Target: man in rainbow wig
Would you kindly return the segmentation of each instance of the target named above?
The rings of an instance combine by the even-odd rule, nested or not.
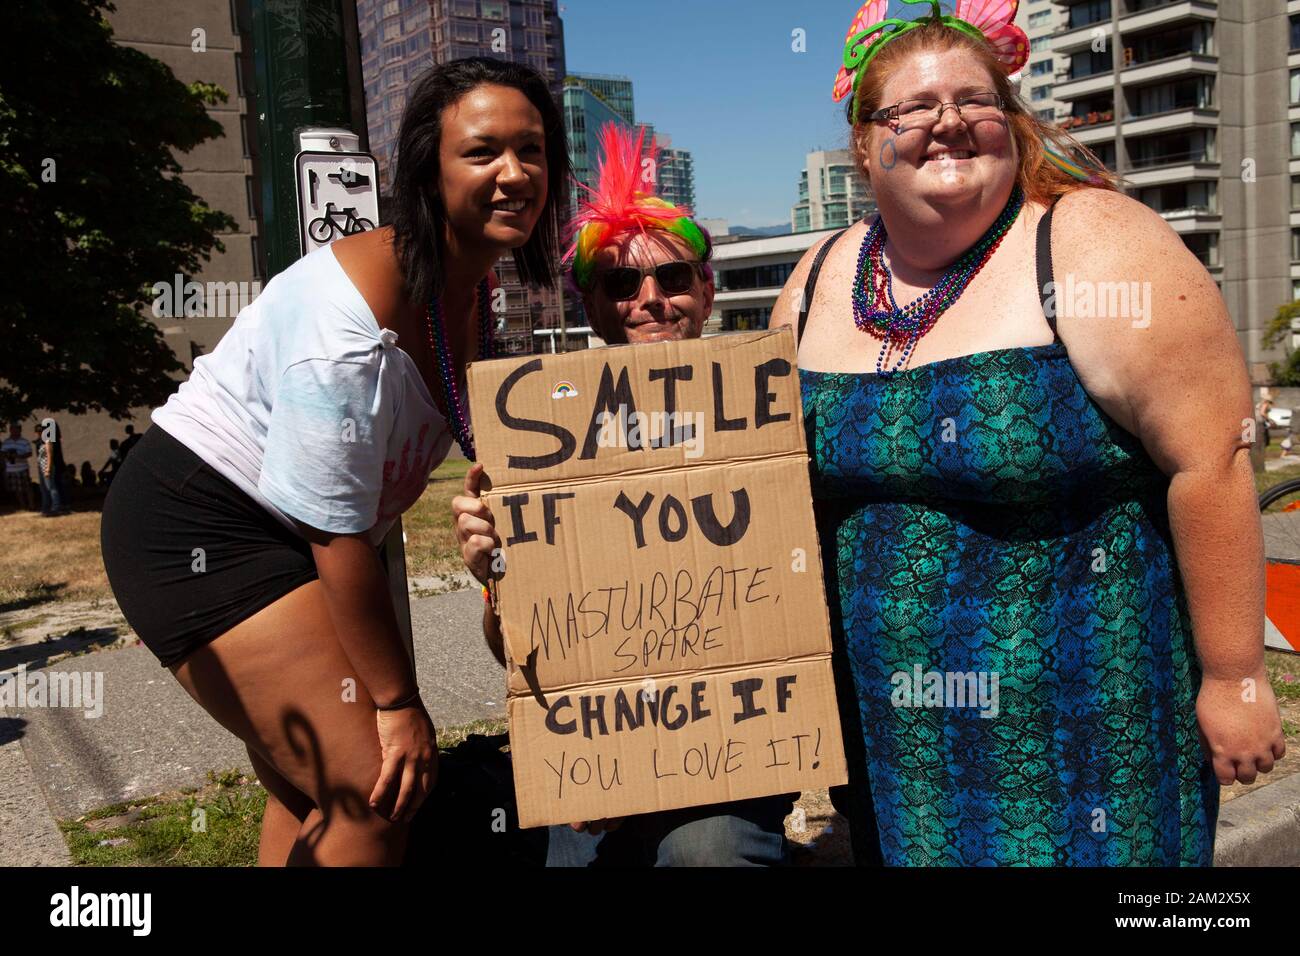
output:
[[[654,196],[655,145],[643,154],[644,130],[635,135],[610,123],[599,134],[603,155],[597,181],[568,228],[573,244],[565,260],[572,258],[570,279],[580,294],[592,328],[609,344],[630,344],[698,338],[712,307],[715,289],[710,266],[711,240],[688,211]],[[645,814],[623,820],[582,822],[549,828],[547,866],[776,866],[788,861],[783,822],[794,806],[791,795]],[[477,465],[467,479],[467,496],[452,503],[458,521],[463,512],[490,523],[490,515],[477,499]],[[484,633],[496,658],[505,665],[499,622],[489,605],[485,608]]]
[[[570,280],[579,293],[592,327],[608,344],[625,344],[699,337],[712,307],[715,289],[708,261],[713,251],[709,236],[685,208],[675,206],[654,195],[657,150],[654,143],[644,150],[644,128],[636,134],[611,123],[600,130],[602,157],[595,187],[583,187],[588,194],[568,228],[573,243],[566,258],[571,260]]]

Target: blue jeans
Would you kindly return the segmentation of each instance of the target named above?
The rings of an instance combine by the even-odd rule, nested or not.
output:
[[[62,476],[57,476],[47,479],[43,473],[38,470],[41,499],[41,514],[48,514],[58,513],[64,509],[62,482]]]
[[[617,830],[595,836],[577,832],[566,826],[550,827],[547,867],[645,867],[698,866],[702,867],[777,866],[788,862],[783,820],[793,811],[794,794],[668,811],[627,818]]]

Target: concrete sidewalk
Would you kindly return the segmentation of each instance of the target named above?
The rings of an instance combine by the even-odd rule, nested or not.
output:
[[[21,713],[0,712],[0,865],[66,865],[71,859],[54,819],[70,819],[108,804],[206,783],[208,770],[249,769],[243,745],[196,705],[144,647],[94,652],[61,660],[53,669],[60,672],[102,672],[105,690],[103,716],[88,720],[79,709],[31,708]],[[418,679],[438,728],[460,725],[476,719],[504,716],[504,676],[481,637],[482,601],[476,589],[411,599]],[[1217,866],[1300,866],[1300,777],[1300,772],[1224,803],[1220,815],[1216,849]]]
[[[52,668],[58,672],[103,673],[104,699],[102,716],[87,719],[82,710],[44,707],[11,714],[0,708],[0,865],[67,863],[67,850],[52,818],[70,819],[104,805],[184,787],[203,785],[209,770],[250,769],[243,745],[195,704],[146,648],[138,646],[65,658]],[[504,715],[504,673],[485,646],[481,633],[482,600],[477,590],[464,590],[411,601],[417,677],[438,728]]]

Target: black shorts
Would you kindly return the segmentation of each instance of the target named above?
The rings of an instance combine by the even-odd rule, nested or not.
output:
[[[129,625],[164,666],[171,667],[241,622],[318,575],[309,545],[160,426],[149,427],[114,477],[104,504],[101,532],[103,560],[114,595]]]

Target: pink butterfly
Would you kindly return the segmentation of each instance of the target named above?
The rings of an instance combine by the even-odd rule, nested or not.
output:
[[[1020,0],[957,0],[954,16],[981,29],[1008,75],[1014,74],[1023,68],[1029,57],[1029,40],[1025,33],[1013,23]]]
[[[871,25],[877,24],[884,19],[887,11],[887,0],[868,0],[857,13],[845,37],[846,44],[857,34],[869,29]],[[841,65],[834,87],[834,101],[839,102],[852,91],[855,76]]]

